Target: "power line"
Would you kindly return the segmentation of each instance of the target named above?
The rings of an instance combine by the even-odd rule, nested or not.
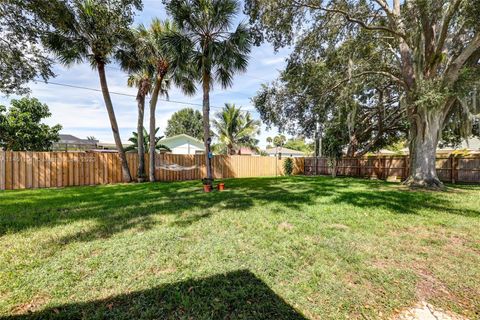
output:
[[[34,81],[52,85],[71,88],[86,90],[96,92],[102,92],[102,90],[100,89],[82,86],[62,83],[61,83],[49,81],[38,80],[38,79]],[[158,98],[159,101],[170,102],[170,103],[186,105],[194,106],[199,107],[203,107],[203,105],[201,104],[182,101],[177,100],[173,100]],[[136,95],[126,93],[111,91],[109,91],[110,94],[115,95],[130,97],[132,97],[136,98]],[[210,108],[217,109],[223,109],[222,107],[214,106],[210,106]],[[256,110],[248,110],[252,112],[256,112]],[[147,98],[150,99],[152,98]]]
[[[75,85],[60,83],[57,82],[45,81],[46,82],[40,81],[46,84],[48,84],[65,87],[73,88],[92,91],[97,92],[102,92],[102,90],[94,88],[87,87]],[[187,105],[195,106],[199,107],[203,107],[203,105],[201,104],[194,103],[175,100],[173,100],[158,98],[159,101],[169,102],[171,103]],[[132,97],[136,98],[136,95],[119,92],[111,91],[109,91],[110,94],[115,95],[123,96]],[[221,107],[213,106],[209,106],[212,108],[222,109]]]

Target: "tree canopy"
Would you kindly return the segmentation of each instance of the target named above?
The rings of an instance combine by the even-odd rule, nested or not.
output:
[[[191,136],[203,142],[203,118],[201,113],[197,110],[190,108],[184,108],[174,113],[168,121],[167,127],[165,131],[165,136],[170,137],[181,134],[186,134]]]
[[[0,44],[0,92],[7,94],[24,94],[30,91],[26,83],[37,78],[45,80],[55,75],[52,70],[53,62],[48,53],[42,45],[42,40],[58,27],[67,24],[70,16],[65,5],[67,1],[51,0],[33,0],[29,1],[19,0],[5,0],[0,2],[0,30],[2,37]]]
[[[455,110],[462,110],[461,114],[468,115],[461,123],[471,123],[472,99],[479,99],[470,93],[480,78],[480,27],[478,20],[480,5],[479,1],[453,0],[392,1],[376,0],[346,1],[340,0],[247,0],[245,8],[251,19],[258,43],[264,40],[271,41],[276,48],[291,44],[296,47],[290,58],[292,65],[299,61],[326,76],[315,83],[302,82],[296,89],[295,98],[305,103],[314,113],[303,112],[295,119],[299,122],[303,121],[302,117],[323,123],[340,116],[339,108],[357,109],[356,103],[346,103],[350,99],[357,103],[358,89],[365,95],[374,87],[389,88],[390,96],[397,98],[387,115],[394,114],[394,109],[400,109],[406,119],[411,159],[410,177],[409,182],[412,186],[431,187],[442,187],[435,170],[435,153],[444,128]],[[338,101],[339,91],[345,93],[346,100]],[[328,58],[332,53],[336,59],[335,63],[328,63]],[[349,126],[354,122],[346,121]],[[312,104],[313,100],[321,103]],[[312,95],[318,99],[311,100]],[[322,110],[315,110],[316,106]]]
[[[301,151],[307,154],[309,154],[313,152],[312,144],[308,144],[303,137],[298,137],[290,139],[289,139],[285,142],[284,147],[289,149]]]
[[[213,121],[213,126],[216,132],[215,134],[219,142],[217,149],[229,155],[233,155],[238,154],[239,149],[242,147],[246,147],[258,151],[258,144],[259,140],[255,138],[260,132],[260,121],[254,120],[249,112],[245,112],[233,104],[229,104],[227,103],[223,109],[215,115],[215,119]]]
[[[48,106],[35,98],[23,98],[19,100],[12,100],[8,109],[4,106],[0,106],[0,147],[6,150],[17,151],[48,151],[52,149],[53,144],[59,140],[59,132],[62,128],[61,125],[49,126],[43,123],[42,120],[51,116]]]

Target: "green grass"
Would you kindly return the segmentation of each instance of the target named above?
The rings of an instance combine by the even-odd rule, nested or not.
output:
[[[205,194],[199,181],[172,183],[139,184],[7,192],[0,193],[0,318],[39,319],[52,318],[123,319],[386,319],[420,300],[425,300],[438,307],[456,312],[472,318],[480,318],[480,186],[450,186],[448,191],[437,193],[406,190],[398,184],[354,179],[288,177],[226,180],[227,192]]]

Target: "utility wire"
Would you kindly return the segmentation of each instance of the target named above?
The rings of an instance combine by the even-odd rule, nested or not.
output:
[[[97,92],[102,92],[102,90],[94,88],[87,87],[75,85],[61,83],[48,81],[35,81],[53,85],[58,86],[73,88],[92,91]],[[158,98],[159,101],[169,102],[171,103],[187,105],[202,107],[203,105],[195,103],[181,101],[173,100]],[[136,98],[136,95],[119,92],[111,91],[109,91],[110,94],[115,95],[123,96],[132,97]],[[216,108],[221,109],[221,107],[213,106],[209,106],[212,108]],[[150,99],[152,98],[147,98]]]
[[[102,90],[94,88],[76,85],[61,83],[49,81],[45,81],[37,79],[35,82],[39,82],[52,85],[71,88],[86,90],[97,92],[102,92]],[[159,101],[170,102],[170,103],[186,105],[194,106],[199,107],[203,107],[203,105],[201,104],[182,101],[177,100],[173,100],[158,98]],[[123,96],[132,97],[136,98],[136,95],[119,92],[111,91],[109,91],[110,94],[115,95]],[[214,106],[210,106],[210,108],[217,109],[223,109],[222,107]],[[251,111],[256,112],[256,110],[248,110]],[[151,99],[150,97],[147,99]]]

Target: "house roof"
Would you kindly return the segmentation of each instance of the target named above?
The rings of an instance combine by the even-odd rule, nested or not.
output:
[[[81,139],[72,135],[68,134],[59,134],[59,137],[60,139],[58,143],[69,144],[75,144],[79,145],[82,144],[89,145],[93,145],[99,141],[93,140]]]
[[[274,148],[270,148],[266,149],[266,153],[270,155],[274,155],[279,153],[284,154],[291,154],[300,155],[304,155],[305,153],[301,151],[290,149],[283,147],[276,147]]]
[[[204,143],[201,141],[193,137],[186,134],[179,134],[181,135],[177,135],[170,137],[165,138],[159,141],[162,143],[172,149],[181,145],[188,143],[197,147],[201,149],[204,149]]]
[[[256,153],[250,148],[246,147],[242,147],[238,150],[238,154],[241,155],[252,155]]]

